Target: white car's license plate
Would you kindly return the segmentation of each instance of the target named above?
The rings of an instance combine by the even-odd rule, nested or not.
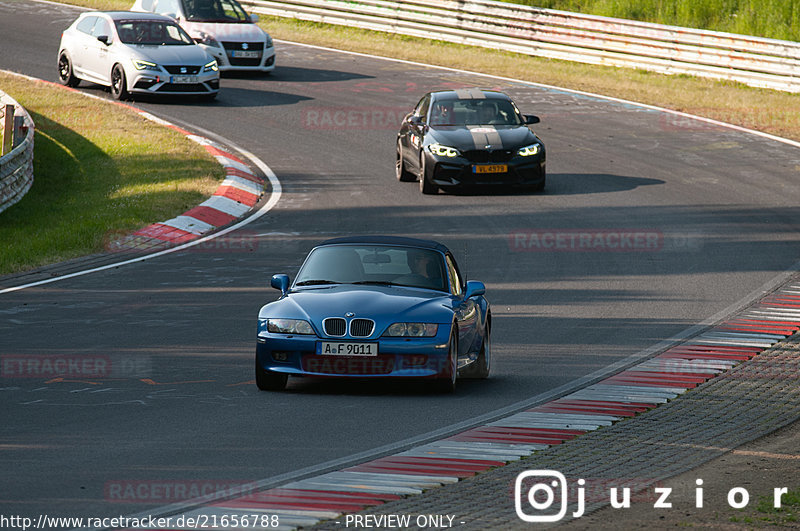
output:
[[[317,355],[348,356],[362,356],[369,357],[378,355],[378,343],[336,342],[321,341],[317,343]]]
[[[232,57],[237,58],[256,58],[260,57],[261,51],[247,51],[233,50],[232,53]]]
[[[170,83],[175,84],[193,84],[198,82],[198,76],[184,75],[179,75],[177,76],[172,76],[170,79]]]

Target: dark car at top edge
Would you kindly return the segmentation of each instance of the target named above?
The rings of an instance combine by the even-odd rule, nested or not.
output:
[[[444,245],[428,240],[386,236],[366,236],[333,239],[321,243],[310,251],[293,282],[284,273],[272,276],[271,286],[281,291],[280,299],[263,306],[259,311],[255,365],[256,385],[262,390],[283,390],[287,384],[288,376],[333,376],[343,378],[385,378],[429,380],[446,393],[454,391],[457,377],[488,378],[491,361],[491,314],[483,282],[464,282],[453,255]]]
[[[546,178],[546,157],[544,144],[528,126],[540,122],[538,116],[521,114],[513,100],[503,92],[475,89],[457,89],[431,92],[423,96],[412,112],[405,116],[397,136],[396,155],[396,178],[404,182],[418,181],[422,194],[432,194],[438,191],[490,186],[510,186],[540,191],[544,189]]]

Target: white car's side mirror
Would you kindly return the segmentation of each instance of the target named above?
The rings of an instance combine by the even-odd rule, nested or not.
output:
[[[257,23],[260,19],[259,15],[255,14],[252,14],[250,15],[250,19],[253,23]]]

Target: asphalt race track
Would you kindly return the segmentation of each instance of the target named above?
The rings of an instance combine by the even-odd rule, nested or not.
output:
[[[0,295],[0,355],[110,360],[119,368],[110,380],[62,380],[0,376],[0,505],[5,515],[111,516],[149,510],[177,500],[155,486],[228,485],[285,474],[421,435],[553,390],[642,351],[736,304],[794,264],[800,254],[800,178],[800,150],[790,145],[654,110],[553,89],[278,42],[276,71],[268,77],[226,76],[216,103],[134,102],[140,108],[185,127],[206,130],[244,148],[268,164],[283,184],[283,197],[272,211],[225,241],[110,270]],[[463,381],[453,396],[436,395],[425,386],[327,380],[291,380],[286,393],[260,393],[251,382],[257,309],[279,294],[267,286],[272,273],[294,274],[309,248],[325,238],[360,233],[382,233],[438,239],[453,249],[468,278],[484,280],[494,312],[494,368],[489,381]],[[548,182],[545,194],[421,195],[416,184],[397,182],[394,176],[395,136],[399,119],[430,89],[471,86],[500,89],[512,95],[525,113],[542,117],[535,129],[548,148]],[[50,4],[1,0],[0,5],[0,67],[56,82],[56,54],[61,31],[77,16],[77,10]],[[590,246],[571,247],[580,233],[592,235]],[[83,83],[80,90],[110,98],[102,88]],[[130,485],[146,485],[131,496],[120,495]]]

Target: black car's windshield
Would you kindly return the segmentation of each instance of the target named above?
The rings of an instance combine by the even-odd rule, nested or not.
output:
[[[128,44],[155,45],[193,45],[194,41],[189,36],[186,32],[177,25],[169,22],[153,20],[116,20],[115,25],[121,42]]]
[[[345,284],[406,286],[448,291],[448,283],[443,257],[440,253],[432,250],[404,247],[348,244],[324,246],[313,250],[299,272],[295,282],[295,287],[331,284]]]
[[[247,14],[240,4],[235,0],[181,0],[184,7],[184,12],[188,21],[214,23],[249,23],[251,21]]]
[[[430,121],[431,126],[482,125],[519,125],[523,123],[518,111],[511,101],[503,99],[465,99],[459,100],[454,99],[436,101],[431,108]]]

